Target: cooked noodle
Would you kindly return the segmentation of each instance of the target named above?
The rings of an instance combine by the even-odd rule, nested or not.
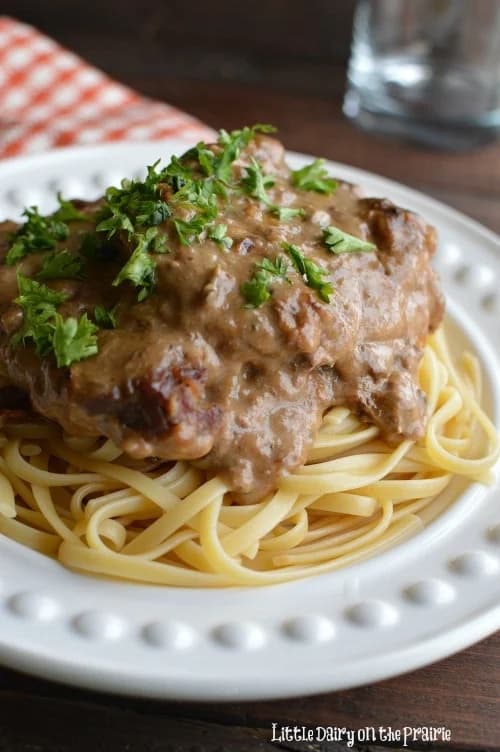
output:
[[[450,358],[442,329],[428,339],[420,369],[420,385],[427,395],[428,417],[425,437],[417,443],[407,440],[394,447],[380,439],[377,427],[359,421],[347,407],[335,407],[326,413],[306,465],[280,481],[279,489],[256,504],[234,505],[227,484],[219,477],[210,478],[188,462],[165,463],[151,472],[139,472],[111,441],[65,437],[51,424],[9,424],[0,435],[0,532],[79,571],[156,584],[196,587],[269,584],[325,572],[371,556],[409,537],[424,527],[425,511],[455,476],[488,484],[499,453],[499,438],[493,425],[481,407],[480,367],[476,359],[465,352],[458,369]]]

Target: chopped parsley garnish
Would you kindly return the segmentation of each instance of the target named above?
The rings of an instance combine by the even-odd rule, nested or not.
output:
[[[12,243],[6,257],[6,265],[14,265],[28,254],[53,249],[58,241],[66,239],[69,234],[69,229],[65,223],[53,217],[44,217],[40,215],[37,207],[33,206],[22,211],[26,221],[11,237]]]
[[[267,193],[267,188],[273,186],[275,182],[275,178],[271,175],[264,174],[260,165],[253,157],[250,166],[245,166],[246,175],[241,181],[243,188],[248,195],[259,200],[270,207],[272,203]]]
[[[242,151],[258,133],[271,133],[276,130],[273,126],[266,124],[257,124],[253,126],[233,131],[228,134],[224,129],[219,132],[218,144],[222,147],[221,153],[216,155],[213,161],[213,174],[220,180],[227,183],[231,182],[231,167],[233,162],[237,159]]]
[[[94,320],[98,326],[104,329],[116,329],[117,323],[115,309],[108,309],[101,305],[96,305],[94,308]]]
[[[192,179],[192,170],[184,161],[189,153],[183,155],[182,159],[172,155],[169,165],[162,171],[161,179],[170,184],[175,192],[179,191],[187,181]]]
[[[297,246],[289,243],[284,243],[283,247],[290,258],[295,269],[302,277],[307,285],[316,291],[318,295],[323,301],[328,303],[333,292],[333,288],[330,282],[326,282],[323,278],[328,272],[303,254]]]
[[[144,300],[153,289],[155,281],[155,262],[148,252],[159,253],[168,253],[166,236],[159,232],[158,226],[171,216],[171,209],[161,195],[159,186],[164,174],[156,171],[159,161],[147,168],[147,175],[144,181],[134,180],[123,180],[120,188],[110,187],[105,193],[106,202],[99,215],[99,222],[96,228],[97,232],[106,232],[109,240],[117,231],[126,231],[130,242],[135,243],[135,247],[128,260],[115,279],[112,284],[117,285],[126,280],[139,288],[138,301]]]
[[[269,259],[264,259],[256,265],[256,270],[250,280],[242,284],[240,290],[247,303],[246,308],[255,308],[259,307],[271,297],[271,292],[270,288],[275,278],[280,278],[287,281],[288,265],[285,258],[279,256],[273,262]]]
[[[242,284],[240,288],[241,293],[247,302],[246,308],[258,308],[271,297],[271,293],[269,289],[271,282],[271,278],[269,274],[262,270],[257,270],[249,281]]]
[[[146,232],[146,236],[149,232],[149,237],[148,241],[149,245],[149,252],[157,254],[167,254],[171,252],[171,251],[167,244],[167,236],[159,231],[158,228],[151,228]]]
[[[59,209],[53,214],[53,218],[66,223],[74,221],[88,221],[89,217],[83,213],[77,210],[72,201],[64,199],[60,193],[58,193],[57,198],[59,205]]]
[[[251,127],[235,130],[229,133],[220,129],[217,142],[218,149],[214,150],[207,148],[206,142],[201,142],[184,154],[180,161],[181,165],[190,160],[196,160],[205,176],[213,178],[228,186],[232,181],[232,164],[237,159],[242,151],[258,133],[270,133],[276,130],[272,125],[258,124]],[[171,170],[169,165],[166,171],[170,175],[179,170],[179,159]],[[187,176],[180,174],[181,179]]]
[[[169,183],[174,192],[171,198],[171,203],[174,213],[172,222],[181,244],[190,245],[200,240],[202,234],[218,243],[222,248],[227,249],[232,245],[231,239],[221,234],[220,225],[213,224],[218,215],[218,200],[227,198],[228,190],[233,190],[232,177],[232,164],[239,156],[241,152],[259,132],[268,133],[275,130],[272,126],[260,124],[229,132],[220,130],[216,148],[211,150],[204,142],[200,142],[178,159],[174,157],[162,173],[162,179]],[[258,163],[254,159],[246,169],[247,174],[241,182],[244,189],[251,196],[269,204],[266,188],[274,183],[274,178],[264,175]],[[192,164],[193,160],[199,166],[199,170],[195,170]],[[203,174],[202,178],[196,177],[199,172]]]
[[[328,176],[327,170],[324,166],[324,159],[317,159],[312,163],[292,172],[292,182],[294,186],[301,190],[309,191],[313,191],[324,194],[330,194],[337,188],[337,182]]]
[[[128,215],[121,208],[118,204],[118,199],[114,204],[115,196],[110,192],[119,189],[109,188],[106,193],[106,197],[109,202],[100,215],[102,218],[96,226],[97,232],[107,232],[108,239],[112,237],[118,231],[123,230],[133,234],[134,226]]]
[[[324,229],[322,238],[329,251],[335,254],[352,253],[360,253],[375,251],[377,246],[347,233],[334,226],[331,226]]]
[[[218,212],[217,198],[219,194],[217,185],[210,177],[204,180],[187,178],[182,188],[173,195],[172,200],[175,209],[181,209],[186,216],[173,217],[172,222],[182,245],[189,245],[198,240],[209,224],[217,218]]]
[[[44,280],[55,279],[79,279],[83,278],[84,260],[81,256],[76,256],[65,249],[60,251],[53,251],[44,256],[41,268],[37,275],[38,279]]]
[[[287,221],[297,216],[304,216],[305,212],[300,208],[284,207],[273,204],[267,192],[267,188],[273,186],[275,182],[274,176],[264,174],[262,168],[256,160],[252,157],[250,166],[245,167],[246,175],[241,181],[244,191],[252,197],[260,201],[267,206],[271,213],[275,214],[282,221]]]
[[[232,238],[231,238],[226,235],[227,231],[227,224],[217,224],[210,227],[207,234],[207,237],[212,240],[222,248],[227,251],[232,246],[233,242]]]
[[[288,270],[288,264],[286,260],[283,256],[279,256],[273,261],[267,258],[265,258],[257,264],[257,267],[262,270],[265,271],[274,276],[280,277],[288,282],[287,276]]]
[[[154,227],[149,229],[143,234],[136,235],[137,244],[131,255],[116,277],[112,282],[113,286],[117,286],[128,279],[134,286],[138,288],[138,301],[142,301],[149,295],[155,284],[156,270],[156,265],[154,260],[148,251],[154,247],[154,242],[157,235],[157,231]]]
[[[174,218],[172,221],[177,233],[180,243],[187,246],[191,245],[194,241],[198,239],[208,221],[201,217],[195,215],[192,219],[186,220],[179,218]]]
[[[19,296],[15,300],[16,303],[30,312],[42,305],[49,305],[54,307],[67,300],[67,293],[54,290],[35,280],[19,274],[17,275]]]
[[[96,334],[98,330],[97,326],[89,320],[86,313],[77,319],[73,317],[64,318],[56,312],[54,319],[54,330],[52,338],[52,345],[58,367],[65,367],[97,354],[98,350]]]
[[[191,177],[185,179],[182,187],[173,194],[171,201],[174,207],[185,207],[200,211],[202,210],[213,218],[217,217],[217,197],[221,195],[223,190],[219,182],[211,178],[200,179]]]
[[[161,198],[158,185],[162,175],[155,170],[160,160],[147,168],[147,175],[144,181],[134,180],[122,180],[120,188],[112,187],[108,188],[105,195],[106,202],[98,215],[97,232],[107,232],[107,237],[111,238],[116,232],[122,230],[132,234],[139,228],[159,225],[167,219],[171,213],[169,205]]]
[[[303,208],[276,205],[272,197],[277,177],[265,173],[262,165],[250,155],[249,163],[233,172],[233,164],[257,134],[275,131],[271,125],[257,125],[229,132],[220,130],[216,146],[200,142],[181,157],[173,157],[165,168],[158,168],[159,161],[148,167],[145,180],[122,180],[120,187],[109,187],[99,208],[86,213],[58,194],[59,208],[49,217],[42,217],[35,206],[24,211],[25,222],[13,235],[5,263],[14,265],[28,254],[46,250],[36,280],[18,274],[19,295],[16,301],[24,311],[23,324],[11,339],[12,347],[30,341],[40,356],[52,355],[61,368],[97,354],[97,328],[114,329],[117,324],[115,310],[97,304],[81,317],[63,317],[57,308],[69,297],[43,284],[41,280],[82,278],[86,265],[118,260],[125,247],[129,252],[128,258],[111,283],[116,287],[127,281],[136,288],[138,301],[142,301],[153,291],[156,281],[156,255],[170,252],[169,239],[178,236],[177,248],[208,239],[226,251],[234,244],[219,209],[231,195],[244,193],[264,206],[266,210],[283,222],[306,215]],[[303,254],[299,246],[283,243],[286,255],[263,259],[255,265],[252,276],[240,288],[248,308],[257,308],[271,298],[275,284],[290,283],[288,273],[293,268],[324,302],[329,302],[333,288],[327,277],[328,271]],[[336,182],[328,176],[323,160],[317,160],[310,165],[292,172],[291,179],[294,186],[301,190],[328,194],[335,190]],[[374,250],[375,246],[332,227],[323,230],[322,240],[331,252],[338,253]],[[75,229],[80,245],[65,247],[71,222],[92,222],[91,232]]]
[[[205,175],[210,177],[216,174],[217,170],[217,160],[216,156],[212,150],[208,149],[205,142],[201,141],[196,146],[188,155],[196,158],[202,171]]]
[[[12,337],[10,341],[13,347],[30,340],[34,343],[36,352],[40,356],[48,355],[52,351],[53,321],[56,311],[56,307],[67,299],[67,295],[49,288],[45,285],[19,274],[17,276],[19,296],[14,300],[23,310],[23,323],[20,328]]]
[[[96,327],[85,314],[78,319],[71,317],[64,319],[57,311],[57,306],[66,301],[68,296],[64,293],[56,291],[37,281],[17,274],[19,294],[15,301],[23,309],[23,324],[10,340],[11,346],[16,347],[20,344],[32,340],[37,354],[42,357],[54,354],[58,367],[70,365],[75,362],[85,359],[97,353]]]
[[[280,221],[287,221],[295,217],[305,215],[305,209],[280,206],[274,206],[270,209],[273,214],[277,215]]]

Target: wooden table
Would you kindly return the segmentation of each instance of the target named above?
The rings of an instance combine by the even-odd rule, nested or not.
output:
[[[185,752],[300,750],[340,749],[339,745],[311,746],[289,742],[280,745],[271,743],[271,723],[361,727],[447,726],[453,735],[447,749],[500,749],[500,633],[461,653],[427,668],[371,686],[317,697],[264,703],[208,704],[180,704],[128,699],[71,689],[4,670],[0,671],[0,750],[98,752],[102,751]],[[382,174],[434,195],[500,232],[500,144],[494,144],[468,154],[445,154],[375,138],[359,131],[343,119],[340,108],[343,74],[340,70],[336,86],[328,86],[329,96],[285,94],[268,88],[151,77],[129,77],[128,83],[149,95],[166,100],[188,110],[215,127],[233,128],[252,122],[270,122],[276,124],[287,147],[332,158]]]

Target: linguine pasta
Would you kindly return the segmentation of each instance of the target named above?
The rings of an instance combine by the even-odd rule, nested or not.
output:
[[[394,447],[381,439],[377,427],[361,422],[348,408],[336,407],[326,412],[306,465],[281,480],[278,489],[256,504],[234,505],[227,485],[220,477],[211,477],[188,462],[165,463],[147,472],[137,470],[111,441],[65,437],[50,423],[8,424],[0,434],[0,530],[3,534],[78,571],[142,582],[185,587],[210,587],[277,583],[335,569],[368,557],[402,541],[423,528],[426,510],[455,476],[488,484],[499,453],[499,439],[493,424],[482,409],[480,369],[477,359],[465,352],[458,367],[451,361],[442,329],[429,338],[420,367],[420,383],[427,396],[428,417],[425,436],[417,443],[406,440]]]

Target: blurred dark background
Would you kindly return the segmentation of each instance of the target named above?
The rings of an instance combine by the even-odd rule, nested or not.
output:
[[[302,92],[338,92],[343,86],[344,76],[338,74],[347,62],[355,0],[109,0],[105,2],[54,0],[4,0],[0,7],[3,13],[31,23],[116,77],[140,86],[145,79],[168,76],[200,80],[218,80],[265,84],[279,89]]]
[[[356,0],[105,0],[1,0],[0,13],[30,23],[111,75],[146,95],[176,105],[216,128],[235,128],[251,122],[269,122],[275,124],[285,145],[290,149],[317,154],[382,174],[431,194],[500,231],[498,200],[500,193],[500,145],[493,145],[471,152],[459,154],[439,152],[358,131],[341,113]]]

